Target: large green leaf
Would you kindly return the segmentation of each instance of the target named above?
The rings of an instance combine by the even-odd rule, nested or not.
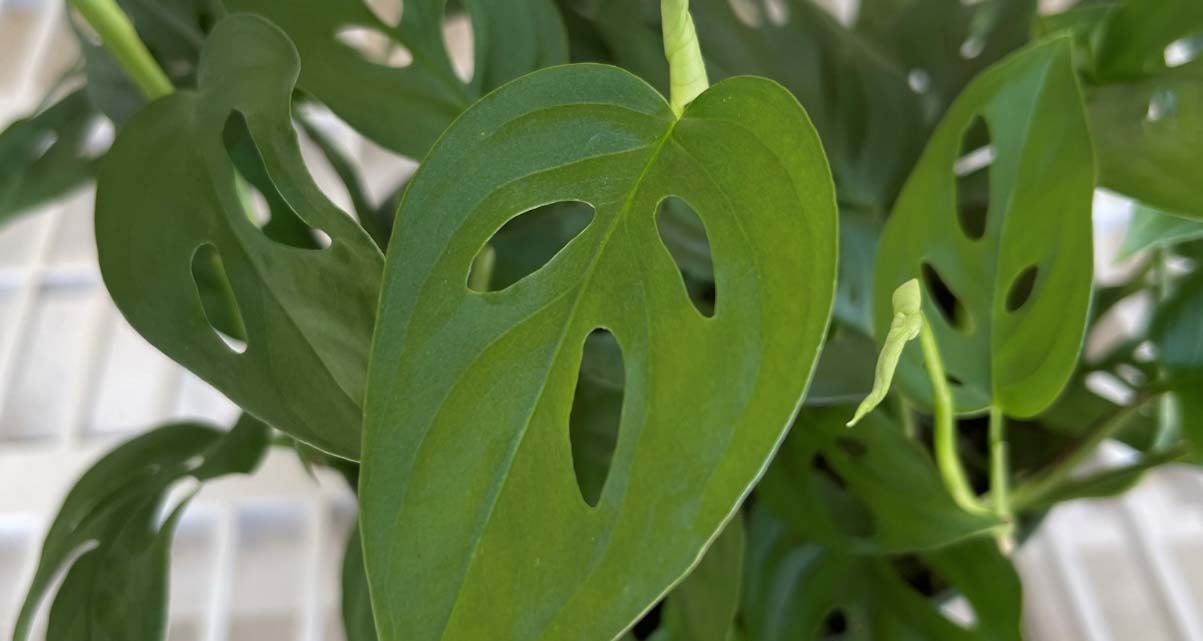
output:
[[[1132,211],[1123,242],[1116,256],[1116,260],[1124,260],[1148,249],[1162,248],[1182,242],[1203,238],[1203,221],[1173,215],[1139,204]]]
[[[96,230],[101,271],[110,294],[133,327],[158,348],[218,388],[238,404],[301,440],[343,457],[358,457],[362,396],[382,262],[380,252],[361,228],[325,198],[303,166],[288,107],[300,61],[283,33],[258,17],[236,16],[223,21],[210,36],[202,56],[199,90],[178,92],[148,106],[124,127],[101,169],[96,206]],[[224,327],[221,311],[203,306],[193,274],[194,256],[198,261],[218,259],[247,336],[244,354],[228,347],[214,329]],[[254,183],[272,208],[272,219],[262,231],[250,220],[244,201],[247,182]],[[306,224],[323,232],[333,241],[327,249],[309,249],[280,242],[315,241]]]
[[[13,122],[0,135],[0,224],[36,206],[59,196],[89,180],[95,171],[96,158],[87,145],[87,136],[99,118],[82,90],[77,90],[35,115]]]
[[[729,641],[740,597],[745,541],[743,519],[738,514],[727,525],[698,565],[666,599],[663,606],[660,626],[652,637],[652,641]]]
[[[629,73],[604,65],[574,65],[535,72],[491,94],[464,114],[422,165],[405,195],[391,242],[369,381],[361,487],[363,537],[380,637],[388,641],[495,639],[612,639],[689,570],[766,465],[802,397],[831,311],[835,276],[836,212],[832,183],[817,136],[796,100],[772,81],[743,77],[720,82],[698,97],[678,119],[662,96]],[[621,348],[626,373],[622,420],[608,478],[596,506],[589,506],[575,480],[568,421],[584,340],[596,328],[611,330]],[[475,293],[464,286],[475,254],[507,220],[546,204],[581,200],[597,209],[591,223],[540,270],[499,292]],[[669,195],[686,201],[704,222],[713,256],[718,301],[712,319],[693,308],[677,265],[657,235],[655,212]]]
[[[880,338],[891,323],[889,299],[897,286],[915,277],[924,284],[924,311],[940,346],[959,412],[978,411],[992,404],[1015,416],[1032,416],[1052,402],[1073,371],[1084,333],[1092,280],[1091,202],[1094,184],[1092,150],[1067,38],[1029,47],[987,71],[971,84],[949,110],[904,189],[882,235],[876,268],[874,314]],[[977,117],[987,125],[992,159],[987,169],[958,179],[955,169],[965,150],[988,141],[972,138]],[[899,372],[899,383],[914,397],[930,399],[930,384],[916,345],[907,348]],[[958,191],[981,189],[973,179],[989,181],[985,211],[959,206]]]
[[[347,641],[376,641],[377,637],[375,628],[359,529],[358,525],[349,533],[341,569],[341,604],[344,632]]]
[[[1200,392],[1203,388],[1203,271],[1196,271],[1181,283],[1170,299],[1156,310],[1150,334],[1159,354],[1158,362],[1163,368],[1181,409],[1181,422],[1184,434],[1198,453],[1203,453],[1203,398]]]
[[[973,626],[964,626],[944,617],[935,601],[937,594],[922,594],[906,582],[904,559],[873,556],[855,556],[812,542],[798,540],[776,514],[759,507],[752,511],[742,604],[742,618],[749,638],[759,641],[816,641],[820,639],[875,641],[1018,641],[1022,638],[1020,624],[1022,609],[1021,585],[1015,571],[990,538],[981,537],[919,555],[925,567],[941,574],[951,587],[969,600],[976,616]],[[829,616],[840,614],[840,625],[824,629]]]
[[[170,489],[180,480],[189,476],[203,481],[225,475],[249,473],[256,468],[268,446],[269,430],[263,423],[244,415],[229,433],[194,423],[172,424],[150,431],[116,448],[90,468],[71,489],[46,536],[35,575],[16,624],[13,641],[26,641],[37,610],[61,569],[71,566],[51,608],[48,638],[60,641],[107,639],[162,640],[166,633],[167,575],[171,537],[186,501],[160,524],[159,517]],[[95,545],[77,558],[73,555],[89,544]]]
[[[758,495],[782,514],[797,533],[822,544],[852,552],[899,552],[940,547],[990,530],[1000,524],[991,516],[969,513],[959,507],[947,491],[928,453],[879,412],[871,413],[851,429],[844,426],[853,411],[851,404],[819,409],[806,408],[797,419],[793,430],[758,488]]]
[[[553,0],[462,0],[473,25],[474,75],[466,84],[457,76],[443,39],[442,28],[447,0],[405,0],[399,22],[387,23],[361,0],[324,0],[299,10],[291,0],[223,0],[231,11],[255,12],[281,27],[297,46],[303,62],[299,86],[329,106],[340,117],[373,141],[412,158],[421,158],[451,121],[478,96],[527,72],[567,61],[567,40]],[[400,68],[369,59],[340,38],[340,32],[350,28],[361,29],[360,36],[383,38],[391,47],[407,50],[413,62]]]

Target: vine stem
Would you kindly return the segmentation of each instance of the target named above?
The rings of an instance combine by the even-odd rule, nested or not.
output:
[[[979,513],[983,511],[962,467],[957,450],[952,396],[934,334],[928,322],[923,318],[919,336],[925,364],[931,382],[933,397],[934,449],[937,466],[945,485],[958,505],[970,512]]]
[[[98,34],[105,48],[148,100],[152,100],[172,93],[174,88],[167,76],[150,54],[126,15],[114,0],[69,0],[70,4]]]
[[[995,406],[990,406],[989,413],[990,483],[990,495],[995,513],[1002,518],[1009,519],[1010,515],[1009,490],[1009,473],[1008,450],[1005,434],[1005,417],[1000,409]]]
[[[706,90],[710,86],[694,24],[688,8],[689,4],[688,0],[662,0],[661,8],[664,52],[669,63],[670,81],[670,103],[674,112],[678,117],[683,113],[685,106]]]
[[[1080,442],[1058,462],[1042,473],[1016,488],[1011,498],[1012,505],[1032,505],[1062,485],[1074,470],[1084,463],[1101,444],[1120,430],[1126,423],[1127,419],[1157,397],[1158,393],[1147,393],[1131,404],[1120,409],[1097,423],[1084,440]]]

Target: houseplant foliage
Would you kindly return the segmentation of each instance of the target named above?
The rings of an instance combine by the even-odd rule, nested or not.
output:
[[[807,0],[463,0],[408,0],[403,5],[337,0],[300,9],[284,0],[72,1],[83,61],[39,110],[0,133],[0,220],[10,219],[95,178],[100,273],[122,314],[148,341],[234,400],[247,413],[229,432],[194,424],[161,426],[115,449],[77,482],[50,531],[13,640],[26,641],[41,602],[47,601],[50,639],[164,639],[170,536],[186,502],[166,510],[165,497],[178,481],[252,472],[271,442],[290,443],[306,462],[340,471],[359,497],[360,521],[348,537],[340,581],[348,640],[581,640],[1021,639],[1022,588],[1008,557],[1057,502],[1122,493],[1154,466],[1196,459],[1203,440],[1200,249],[1203,189],[1196,156],[1203,143],[1203,11],[1191,0],[1084,1],[1053,14],[1026,0],[865,0],[847,23]],[[421,164],[397,195],[374,201],[354,165],[309,117],[322,107],[372,141]],[[1090,202],[1100,186],[1138,201],[1123,251],[1135,266],[1121,282],[1095,284]],[[1154,301],[1145,328],[1086,353],[1118,304],[1139,296]],[[341,212],[316,185],[300,153],[305,141],[324,154],[349,193],[353,211]],[[1086,476],[1071,474],[1106,440],[1119,440],[1138,453],[1135,464]],[[471,22],[473,70],[456,69],[442,34],[445,20]],[[1123,404],[1097,394],[1087,382],[1103,376],[1128,389]],[[110,149],[82,144],[103,119],[118,129]],[[957,596],[972,605],[972,622],[953,621],[941,606]],[[52,600],[50,580],[67,572]]]

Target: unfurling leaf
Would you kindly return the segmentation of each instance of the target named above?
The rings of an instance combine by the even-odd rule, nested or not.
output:
[[[817,136],[796,99],[774,82],[742,76],[718,83],[690,102],[679,119],[662,96],[628,72],[597,64],[545,69],[512,82],[470,108],[447,132],[413,178],[401,207],[390,248],[367,398],[361,491],[363,536],[379,633],[383,641],[612,639],[687,573],[761,473],[801,400],[832,308],[836,254],[836,210],[831,179]],[[593,507],[574,473],[569,421],[585,339],[598,328],[612,332],[626,364],[621,419],[609,471]],[[594,209],[592,221],[544,266],[500,291],[475,292],[465,286],[474,256],[507,221],[544,205],[580,201]],[[657,232],[656,214],[671,195],[682,199],[702,219],[712,252],[716,296],[712,318],[693,305],[679,268]]]
[[[305,168],[291,120],[290,102],[299,68],[298,56],[282,32],[258,17],[242,15],[223,20],[211,34],[201,56],[198,90],[177,92],[143,109],[122,129],[100,173],[96,207],[96,231],[101,271],[110,294],[131,325],[152,344],[227,395],[241,407],[300,440],[344,458],[358,459],[363,389],[383,258],[367,234],[323,195]],[[268,212],[248,206],[258,192]],[[255,216],[271,215],[259,229]],[[320,249],[322,233],[331,244]],[[245,328],[245,337],[228,333]]]
[[[923,321],[921,306],[921,290],[917,279],[913,279],[899,286],[892,295],[893,316],[876,365],[873,387],[869,395],[859,404],[853,417],[847,422],[847,426],[853,426],[880,404],[888,392],[896,369],[906,343],[918,337]]]

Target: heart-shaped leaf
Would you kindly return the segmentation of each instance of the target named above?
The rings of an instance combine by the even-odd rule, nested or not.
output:
[[[237,15],[221,22],[211,35],[202,54],[199,90],[178,92],[156,102],[132,118],[116,140],[100,173],[96,209],[96,231],[101,271],[110,294],[132,326],[152,344],[270,424],[322,449],[346,458],[358,457],[362,395],[382,262],[380,252],[361,228],[325,198],[304,167],[288,109],[299,66],[297,55],[282,32],[258,17]],[[215,279],[222,287],[200,289],[208,295],[225,290],[241,323],[231,320],[225,307],[206,307],[197,284]],[[250,184],[260,192],[271,211],[271,221],[260,230],[251,220]],[[226,345],[217,331],[232,327],[245,327],[245,352]],[[326,234],[331,246],[314,250],[318,235],[306,225]]]
[[[884,336],[891,320],[890,297],[898,285],[917,277],[923,285],[923,310],[937,337],[959,412],[976,412],[992,404],[1014,416],[1032,416],[1052,402],[1071,375],[1082,341],[1089,304],[1092,274],[1091,206],[1094,181],[1091,142],[1066,38],[1027,48],[990,69],[969,85],[941,122],[903,191],[881,238],[874,285],[875,317],[879,337]],[[917,346],[912,344],[905,352],[897,381],[914,397],[930,400],[931,388]]]
[[[39,605],[64,566],[71,565],[50,611],[47,639],[89,641],[97,638],[159,640],[166,636],[167,582],[172,534],[187,502],[181,503],[163,522],[159,522],[161,509],[171,488],[185,476],[204,481],[226,475],[250,473],[257,467],[268,446],[269,430],[264,424],[246,415],[228,432],[192,423],[171,424],[152,430],[116,448],[89,469],[70,491],[45,538],[38,566],[15,627],[14,641],[26,641]],[[90,543],[95,545],[78,557],[74,556]]]
[[[400,17],[378,15],[362,0],[323,0],[300,11],[291,0],[223,0],[232,11],[258,13],[283,29],[297,46],[303,62],[299,84],[368,138],[411,158],[421,158],[451,121],[478,96],[526,72],[567,61],[567,39],[553,0],[463,0],[473,28],[474,74],[466,83],[456,73],[442,36],[447,0],[404,0]],[[379,48],[379,59],[365,58],[364,48]]]
[[[464,113],[422,165],[405,195],[391,243],[369,381],[361,491],[363,537],[380,637],[386,641],[580,639],[614,638],[691,568],[764,468],[802,398],[832,307],[836,253],[836,211],[831,180],[816,133],[795,98],[771,80],[733,78],[707,89],[678,117],[660,94],[626,71],[599,65],[573,65],[536,72],[505,86]],[[594,507],[588,503],[574,475],[568,421],[585,338],[598,327],[615,335],[626,367],[622,417],[609,474]],[[587,203],[595,210],[592,222],[541,269],[500,292],[475,293],[465,285],[474,256],[508,220],[541,206],[567,200]],[[712,318],[695,309],[673,257],[660,240],[655,219],[660,203],[672,195],[689,204],[703,222],[712,249],[717,298]]]
[[[785,517],[795,531],[814,541],[850,552],[901,552],[940,547],[990,530],[1000,525],[995,517],[962,510],[947,491],[930,456],[879,411],[868,415],[851,430],[843,425],[853,410],[849,405],[826,408],[805,408],[758,489],[758,495]]]

